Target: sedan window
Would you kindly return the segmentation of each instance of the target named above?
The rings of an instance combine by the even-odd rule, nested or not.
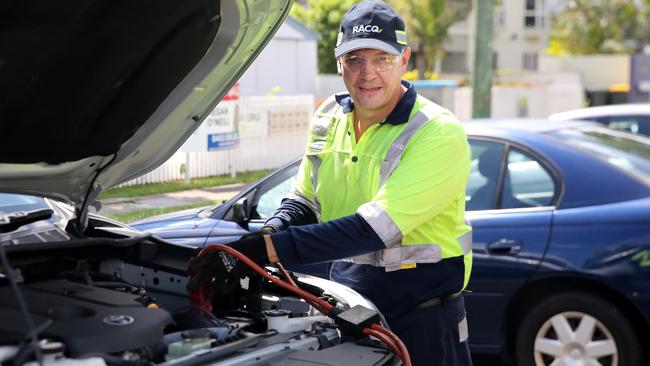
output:
[[[555,192],[555,184],[551,176],[541,164],[529,155],[517,150],[513,149],[508,152],[508,161],[507,168],[504,180],[501,202],[501,208],[506,209],[513,208],[536,207],[546,206],[550,204]]]
[[[259,218],[264,219],[269,218],[277,209],[281,204],[282,199],[285,198],[294,186],[298,176],[294,175],[271,189],[260,196],[257,207],[257,211]]]
[[[630,132],[636,134],[650,135],[650,116],[612,116],[607,119],[607,124],[609,128],[626,132]]]
[[[294,187],[297,180],[297,176],[299,165],[294,163],[293,165],[281,172],[276,179],[273,179],[261,187],[258,201],[255,208],[256,214],[254,214],[253,218],[258,219],[266,219],[272,216],[279,207],[280,207],[282,199],[284,199]]]
[[[503,144],[491,141],[471,140],[470,143],[472,152],[470,176],[468,182],[466,193],[466,210],[487,210],[496,208],[496,202],[497,192],[502,162],[505,148]]]

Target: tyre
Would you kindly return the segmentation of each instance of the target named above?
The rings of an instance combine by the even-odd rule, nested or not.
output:
[[[593,294],[584,292],[567,292],[567,293],[551,295],[534,306],[524,315],[519,327],[515,344],[517,366],[571,366],[575,365],[594,366],[636,366],[642,364],[642,350],[641,341],[629,319],[625,316],[612,304]]]

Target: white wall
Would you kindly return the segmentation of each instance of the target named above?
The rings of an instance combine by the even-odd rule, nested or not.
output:
[[[347,91],[341,75],[333,74],[318,74],[316,80],[316,87],[315,98],[317,101],[326,98],[331,95],[340,92]]]
[[[624,83],[629,83],[630,79],[630,56],[626,55],[590,55],[586,56],[570,56],[558,58],[559,57],[545,56],[540,59],[540,71],[551,72],[573,72],[579,74],[582,82],[586,90],[593,91],[603,91],[608,90],[609,86],[613,84]]]
[[[526,117],[545,118],[551,114],[572,109],[581,108],[583,104],[583,90],[579,85],[570,83],[562,84],[558,83],[545,86],[530,87],[526,88],[520,87],[492,87],[491,118],[507,118]],[[472,101],[472,88],[464,87],[455,90],[454,106],[446,106],[453,111],[459,119],[464,120],[471,119]]]
[[[317,60],[317,45],[315,39],[307,39],[285,22],[270,42],[239,80],[240,86],[240,92],[241,96],[265,95],[272,90],[279,87],[278,95],[314,94],[316,90]]]
[[[495,86],[492,90],[492,116],[499,118],[510,118],[517,117],[525,111],[525,116],[544,118],[553,113],[583,107],[584,92],[578,75],[569,73],[549,74],[534,74],[503,76],[499,77],[499,82],[517,85],[527,85],[520,87],[503,87]],[[461,119],[471,119],[472,100],[470,87],[456,89],[447,88],[433,92],[438,98],[430,96],[428,97],[452,111]],[[325,74],[319,74],[317,80],[316,101],[338,92],[346,90],[340,75]],[[427,97],[427,91],[423,90],[419,92]],[[521,103],[526,103],[526,108],[520,107]]]

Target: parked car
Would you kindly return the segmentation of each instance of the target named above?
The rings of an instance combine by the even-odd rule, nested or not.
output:
[[[554,114],[548,117],[552,121],[583,120],[597,122],[603,124],[612,129],[644,135],[650,136],[650,102],[643,104],[622,104],[592,107],[568,111]]]
[[[477,354],[499,354],[522,365],[590,364],[615,365],[641,365],[646,342],[650,337],[650,139],[607,129],[596,124],[581,122],[551,122],[544,120],[469,121],[465,126],[472,149],[471,172],[467,189],[467,216],[473,225],[474,247],[474,266],[466,297],[472,351]],[[291,190],[300,163],[296,160],[279,169],[221,205],[148,219],[132,224],[136,228],[172,241],[200,247],[233,240],[250,231],[258,230]],[[327,265],[315,265],[297,269],[327,277]]]
[[[289,276],[268,268],[258,270],[265,278],[249,275],[240,289],[193,305],[186,291],[188,259],[198,254],[197,248],[171,243],[90,213],[88,209],[102,190],[148,172],[168,159],[199,125],[267,43],[289,11],[290,0],[191,0],[144,2],[9,2],[2,5],[3,26],[0,30],[0,89],[4,91],[0,103],[0,332],[0,364],[5,365],[169,366],[216,365],[400,365],[403,350],[382,334],[381,315],[371,303],[350,289],[326,280],[293,274],[294,280],[304,292],[296,293],[296,286],[278,281]],[[383,338],[389,347],[377,342]]]

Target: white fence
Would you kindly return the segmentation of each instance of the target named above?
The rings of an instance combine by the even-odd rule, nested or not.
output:
[[[189,176],[193,178],[228,174],[232,172],[242,172],[256,170],[276,168],[303,154],[306,142],[309,120],[314,110],[314,103],[313,96],[277,96],[275,97],[258,97],[242,98],[240,106],[240,113],[245,114],[252,110],[265,115],[263,129],[264,133],[256,134],[249,132],[243,133],[239,145],[235,149],[210,152],[177,152],[166,162],[154,170],[121,186],[162,182],[176,180],[181,180],[185,178],[184,171],[189,168]]]

